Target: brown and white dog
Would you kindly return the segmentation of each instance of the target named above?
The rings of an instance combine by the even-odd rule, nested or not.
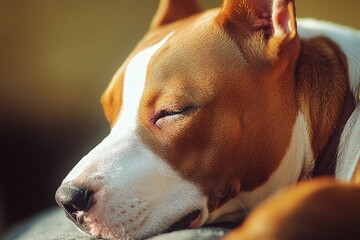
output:
[[[94,149],[79,162],[64,180],[56,195],[57,201],[79,228],[93,236],[111,239],[142,239],[168,231],[199,227],[210,223],[238,221],[278,190],[314,176],[334,175],[336,179],[349,182],[344,184],[330,181],[311,181],[277,196],[254,211],[240,230],[230,233],[229,239],[278,239],[293,239],[280,234],[282,230],[298,234],[294,229],[308,220],[296,216],[313,208],[320,224],[329,213],[339,222],[354,216],[360,222],[359,204],[354,201],[360,194],[357,185],[350,185],[351,182],[359,182],[360,170],[358,163],[360,156],[360,110],[358,97],[360,78],[360,32],[346,27],[310,19],[296,21],[294,0],[225,0],[221,9],[201,11],[194,0],[161,0],[159,9],[154,18],[149,31],[114,76],[102,99],[105,114],[112,128],[110,134]],[[351,209],[352,215],[340,210],[338,216],[322,203],[328,201],[339,204],[336,209]],[[299,227],[297,232],[307,232]],[[343,202],[336,202],[340,195]],[[285,222],[290,227],[282,227]],[[256,235],[262,233],[262,238]]]

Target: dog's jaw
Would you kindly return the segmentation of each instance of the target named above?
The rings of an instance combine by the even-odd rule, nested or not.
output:
[[[84,223],[92,236],[101,236],[110,239],[121,239],[129,236],[136,239],[141,239],[147,236],[157,234],[162,232],[185,215],[199,209],[206,213],[206,199],[195,185],[183,179],[155,155],[146,149],[141,150],[137,150],[137,155],[143,160],[131,158],[131,149],[126,152],[122,149],[120,149],[122,157],[118,158],[119,152],[115,152],[106,156],[106,159],[99,154],[93,153],[86,157],[94,159],[94,164],[98,164],[95,171],[89,174],[86,180],[81,180],[94,184],[91,188],[96,189],[94,193],[94,204],[90,210],[85,214]],[[131,148],[141,145],[140,142],[134,142],[123,148]],[[107,166],[99,167],[106,164]]]

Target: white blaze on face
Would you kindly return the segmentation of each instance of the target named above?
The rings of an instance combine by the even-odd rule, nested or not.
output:
[[[123,104],[119,119],[118,120],[114,127],[114,131],[120,131],[122,135],[132,133],[135,129],[137,125],[138,113],[141,99],[145,86],[147,67],[150,61],[152,56],[161,48],[172,34],[169,34],[160,42],[156,44],[137,54],[129,63],[125,73],[125,76],[123,92]]]
[[[127,236],[139,238],[149,234],[161,232],[187,214],[198,209],[204,211],[201,223],[205,222],[206,214],[206,199],[201,193],[197,186],[185,180],[166,163],[143,144],[136,132],[138,125],[138,115],[141,98],[145,87],[147,68],[152,57],[165,43],[171,35],[171,33],[160,42],[138,53],[129,63],[125,72],[123,92],[123,105],[118,119],[111,133],[95,148],[76,165],[63,182],[73,181],[84,184],[95,191],[94,196],[95,204],[85,215],[85,222],[88,226],[91,234],[96,236],[101,235],[110,239],[127,237]]]
[[[129,63],[125,72],[125,76],[123,90],[122,108],[119,117],[110,134],[101,143],[79,162],[63,181],[63,182],[72,181],[85,171],[85,169],[94,161],[88,156],[97,151],[103,151],[103,154],[107,154],[107,150],[102,147],[108,142],[119,141],[125,138],[130,137],[135,135],[135,131],[138,124],[137,118],[142,94],[144,90],[148,63],[150,62],[151,58],[167,40],[172,35],[170,34],[160,42],[138,53]]]

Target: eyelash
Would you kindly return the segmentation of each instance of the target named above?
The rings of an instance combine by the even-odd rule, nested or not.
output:
[[[189,106],[181,109],[176,109],[172,110],[172,109],[167,110],[167,109],[162,110],[157,114],[153,120],[154,124],[156,124],[158,120],[162,119],[162,118],[174,116],[184,114],[195,108],[193,106]]]

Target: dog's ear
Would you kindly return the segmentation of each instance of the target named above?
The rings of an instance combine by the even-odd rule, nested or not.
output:
[[[261,37],[265,42],[265,49],[268,54],[275,57],[279,55],[283,47],[297,37],[296,17],[294,0],[224,0],[222,8],[217,19],[217,20],[230,34],[240,46],[244,39],[249,38],[249,36],[258,35],[260,32]]]
[[[201,12],[201,10],[196,0],[160,0],[159,6],[157,11],[153,19],[150,27],[151,29],[162,26],[168,24],[177,20],[183,19],[187,17],[191,16],[197,13]]]

